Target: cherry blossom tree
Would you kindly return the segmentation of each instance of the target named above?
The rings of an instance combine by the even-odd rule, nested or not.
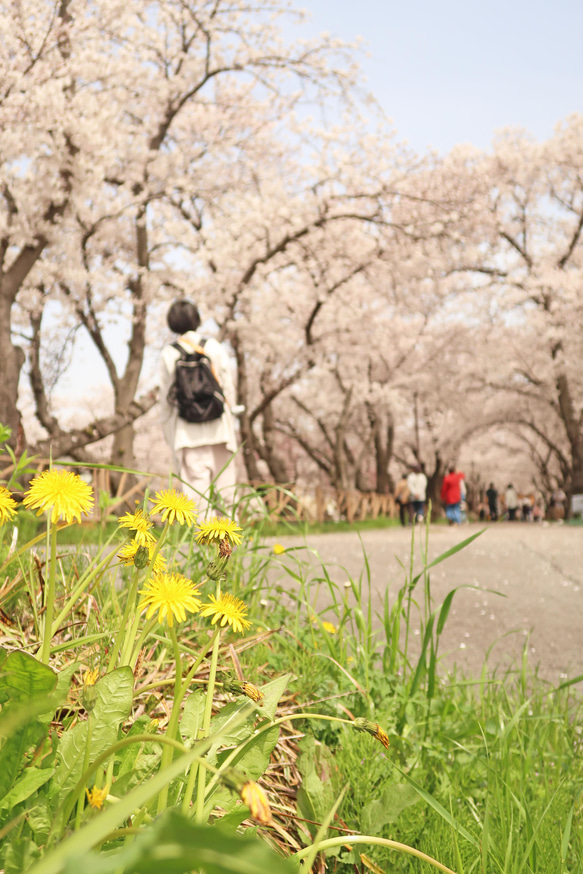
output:
[[[483,390],[495,390],[500,407],[513,407],[508,419],[514,431],[522,434],[547,481],[561,484],[569,494],[583,493],[583,383],[579,363],[582,351],[580,326],[583,302],[581,291],[583,259],[583,150],[582,146],[583,116],[574,116],[558,127],[552,138],[540,144],[522,133],[508,132],[495,143],[492,154],[475,156],[459,172],[470,172],[479,181],[463,232],[464,243],[455,254],[455,270],[472,282],[475,292],[488,302],[489,311],[499,328],[500,346],[494,356],[500,360],[495,375],[484,367]]]
[[[38,340],[44,303],[52,294],[67,300],[104,360],[115,395],[115,429],[114,460],[130,465],[133,460],[131,420],[154,402],[154,397],[135,403],[145,348],[147,306],[172,284],[181,242],[181,225],[198,216],[219,189],[222,193],[248,183],[249,173],[240,168],[259,167],[266,158],[265,146],[285,116],[305,98],[321,100],[332,93],[348,96],[357,72],[343,45],[328,38],[286,46],[282,40],[277,22],[288,10],[273,0],[254,6],[241,2],[160,0],[145,7],[139,0],[121,3],[110,0],[91,5],[84,0],[27,0],[3,7],[0,53],[5,85],[0,97],[3,167],[1,183],[0,310],[6,378],[0,397],[0,418],[17,431],[20,424],[17,397],[23,350],[10,333],[13,307],[33,318],[28,327],[38,416],[54,445],[67,452],[85,439],[68,440],[49,411],[38,365]],[[119,373],[106,340],[106,320],[122,314],[130,323],[127,364]],[[91,426],[93,437],[103,436],[101,427]]]

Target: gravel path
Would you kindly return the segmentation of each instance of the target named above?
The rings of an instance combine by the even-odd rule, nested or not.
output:
[[[466,548],[430,571],[432,595],[438,605],[453,587],[470,585],[477,588],[462,590],[456,594],[440,647],[446,666],[456,663],[468,673],[479,674],[488,649],[490,667],[518,664],[526,640],[531,668],[537,667],[541,676],[554,683],[583,673],[583,528],[552,524],[499,523],[487,526],[485,532]],[[315,577],[321,559],[332,578],[353,601],[352,593],[343,586],[349,575],[357,579],[364,569],[363,548],[367,555],[371,572],[373,609],[380,611],[387,585],[392,602],[405,578],[398,561],[409,564],[411,530],[390,528],[382,530],[308,536],[305,548],[282,556],[282,561],[292,561],[294,557],[308,562]],[[428,557],[432,560],[484,526],[467,525],[456,529],[440,526],[431,526]],[[321,586],[317,596],[317,608],[326,607],[331,597]],[[303,539],[290,537],[278,539],[286,548],[303,546]],[[290,588],[295,585],[289,577],[283,577],[285,587]],[[416,547],[416,568],[420,567],[419,551]],[[419,589],[416,597],[423,599]]]

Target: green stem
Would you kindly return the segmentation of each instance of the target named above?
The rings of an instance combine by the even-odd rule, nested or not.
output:
[[[59,614],[53,624],[53,633],[57,633],[56,632],[70,612],[77,604],[80,594],[85,588],[113,559],[115,552],[109,554],[98,564],[94,566],[90,572],[82,575],[67,601]]]
[[[53,627],[53,619],[55,599],[56,555],[57,551],[57,525],[49,522],[50,528],[50,556],[49,577],[46,589],[44,633],[43,638],[41,659],[42,663],[48,665],[49,661]]]
[[[180,712],[182,681],[182,662],[177,638],[175,628],[169,624],[169,634],[173,647],[175,666],[175,676],[174,693],[172,711],[165,736],[175,741]],[[173,751],[172,747],[165,747],[161,758],[160,771],[172,763],[173,756]],[[157,811],[159,815],[167,807],[168,795],[168,784],[161,791],[158,800]]]
[[[157,623],[157,617],[153,617],[148,621],[147,621],[139,636],[137,641],[134,646],[133,651],[129,654],[128,665],[134,670],[136,665],[138,656],[146,638],[147,638]]]
[[[184,679],[180,695],[179,707],[189,687],[191,681],[211,646],[214,648],[215,641],[219,638],[220,629],[216,628],[212,637],[209,641],[207,647],[202,650],[195,662]],[[182,813],[187,816],[190,809],[199,763],[194,761],[190,769],[188,780],[182,804]]]
[[[300,719],[316,719],[348,725],[354,728],[354,721],[343,718],[314,713],[306,712],[281,717],[273,721],[269,721],[232,751],[221,764],[215,774],[211,779],[206,789],[207,796],[218,782],[222,773],[234,764],[244,754],[246,747],[255,742],[260,735],[269,731],[275,726],[287,722],[294,721]]]
[[[92,714],[89,712],[87,723],[87,733],[84,757],[83,766],[83,773],[86,772],[89,764],[92,734],[93,722]],[[76,818],[75,821],[75,830],[79,830],[81,823],[81,817],[84,806],[84,798],[83,791],[85,787],[84,784],[81,788],[81,793],[78,798]]]
[[[190,768],[188,779],[182,804],[182,813],[184,816],[188,816],[190,811],[191,803],[198,771],[198,762],[193,762]]]
[[[342,837],[336,837],[325,840],[318,844],[318,851],[347,844],[373,844],[397,850],[404,853],[414,856],[430,864],[446,874],[456,874],[452,870],[426,854],[414,848],[396,841],[365,835],[346,835]],[[311,847],[306,847],[294,854],[293,858],[300,860],[306,857],[311,852]]]
[[[407,583],[407,605],[405,642],[403,666],[403,679],[406,675],[409,639],[410,619],[412,596],[412,588],[411,590],[414,568],[414,547],[416,522],[414,517],[412,525],[411,546],[410,560],[409,579]]]
[[[57,846],[46,851],[41,859],[30,868],[28,874],[60,874],[72,859],[78,860],[87,850],[103,840],[110,832],[118,827],[159,793],[160,789],[165,783],[169,783],[181,776],[192,762],[202,757],[214,743],[220,740],[226,733],[244,722],[246,714],[242,712],[226,730],[220,729],[210,738],[198,742],[179,759],[172,763],[166,772],[157,774],[133,788],[116,803],[101,811],[99,816],[94,817],[77,832],[60,841]],[[105,753],[106,758],[121,747],[114,745]],[[142,738],[136,736],[126,739],[138,743]],[[125,746],[127,741],[118,742]]]
[[[216,635],[214,640],[210,666],[209,679],[206,696],[205,709],[203,720],[201,739],[208,737],[211,719],[213,698],[220,641],[220,631]],[[202,824],[203,822],[205,794],[206,772],[204,768],[198,768],[198,784],[196,802],[196,822]]]
[[[138,629],[140,620],[140,614],[136,608],[135,615],[123,647],[120,662],[120,666],[130,665],[132,658],[134,644]],[[170,526],[170,522],[166,522],[165,526],[153,552],[143,584],[145,585],[150,577],[158,554],[166,538]]]
[[[141,617],[140,613],[136,610],[136,611],[125,640],[120,657],[120,667],[123,666],[129,665]]]
[[[167,746],[171,746],[184,755],[189,755],[191,751],[184,745],[163,736],[152,734],[141,734],[124,738],[109,747],[86,768],[76,785],[67,796],[58,809],[53,819],[53,825],[47,843],[49,843],[53,832],[59,819],[59,815],[63,812],[62,821],[65,827],[79,795],[83,791],[87,782],[93,773],[112,756],[126,747],[136,744],[140,744],[148,742],[157,743]],[[212,770],[216,770],[202,759],[200,759],[201,764]],[[211,744],[207,744],[202,747],[201,754],[205,752]]]
[[[125,635],[126,627],[131,609],[136,607],[135,603],[140,572],[138,568],[135,568],[134,574],[130,590],[127,599],[123,615],[118,629],[108,667],[108,673],[114,669]]]

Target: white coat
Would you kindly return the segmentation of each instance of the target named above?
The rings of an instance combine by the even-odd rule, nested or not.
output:
[[[221,344],[215,339],[211,338],[204,343],[204,349],[212,364],[226,399],[225,411],[220,418],[209,422],[197,423],[189,423],[179,418],[176,407],[168,402],[168,393],[174,382],[175,365],[180,356],[178,350],[171,345],[166,345],[162,351],[160,369],[160,415],[164,436],[173,453],[176,470],[180,468],[178,454],[181,449],[221,444],[225,444],[227,451],[234,452],[238,449],[231,409],[235,402],[235,392],[228,354]],[[186,352],[192,352],[196,346],[200,344],[202,335],[198,332],[190,331],[178,338],[178,342]]]

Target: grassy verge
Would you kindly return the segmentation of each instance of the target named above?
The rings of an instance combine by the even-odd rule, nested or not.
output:
[[[149,870],[149,855],[156,846],[156,870],[183,872],[205,869],[204,857],[189,855],[192,845],[222,856],[217,874],[251,870],[266,874],[299,870],[261,856],[253,868],[231,866],[245,847],[237,842],[239,832],[257,833],[284,856],[326,840],[325,850],[312,849],[307,871],[409,873],[427,870],[422,853],[459,874],[583,874],[583,708],[577,678],[556,689],[542,682],[529,667],[525,650],[521,664],[503,674],[485,669],[476,678],[440,669],[440,641],[456,591],[436,604],[430,588],[431,568],[465,546],[462,542],[428,565],[429,527],[415,534],[424,559],[418,575],[407,560],[378,617],[371,610],[371,581],[365,556],[361,575],[338,587],[311,548],[274,552],[264,538],[290,533],[290,525],[274,530],[265,522],[251,529],[231,557],[218,553],[216,542],[201,546],[193,528],[170,524],[152,531],[169,570],[197,583],[196,597],[207,603],[224,592],[240,601],[236,610],[253,624],[245,634],[223,623],[222,637],[196,604],[186,622],[146,619],[139,600],[148,580],[148,565],[120,568],[113,554],[82,550],[92,533],[119,546],[130,537],[125,529],[77,526],[58,532],[59,547],[78,535],[78,549],[50,549],[54,559],[49,565],[31,549],[15,555],[3,572],[9,576],[0,600],[6,622],[0,659],[3,732],[0,811],[0,863],[7,874],[30,870],[40,874],[78,869],[120,874]],[[274,815],[250,821],[255,799],[246,808],[217,780],[230,761],[242,769],[244,780],[260,781]],[[41,665],[44,594],[50,585],[54,594],[54,622],[47,661]],[[48,695],[44,718],[23,714],[34,682],[36,700]],[[84,789],[105,793],[102,810],[86,805]],[[250,684],[264,695],[252,706],[240,691]],[[2,666],[16,651],[18,662],[4,673]],[[416,856],[396,850],[394,841],[416,851]],[[92,693],[91,671],[99,677]],[[2,809],[2,797],[16,799]],[[368,835],[366,847],[354,838]]]

